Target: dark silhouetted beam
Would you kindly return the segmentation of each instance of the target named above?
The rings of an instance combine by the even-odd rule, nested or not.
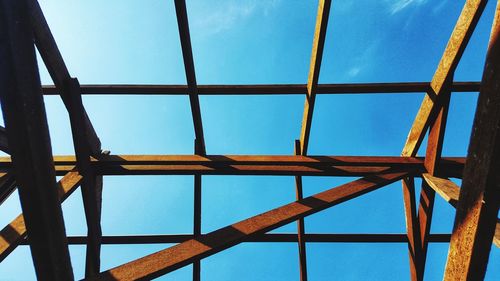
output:
[[[20,214],[8,225],[3,228],[0,232],[0,262],[4,260],[19,244],[23,242],[26,235],[26,229],[23,214]],[[82,176],[76,171],[71,171],[58,182],[58,195],[61,202],[68,198],[73,191],[80,185],[82,180]]]
[[[88,141],[88,133],[85,126],[85,112],[82,101],[80,91],[80,86],[78,80],[73,78],[66,81],[65,86],[66,91],[69,93],[68,98],[70,108],[69,115],[77,163],[77,169],[83,177],[82,186],[81,190],[88,232],[88,244],[86,250],[86,256],[85,277],[93,276],[100,272],[100,238],[102,234],[100,222],[101,216],[102,188],[102,176],[96,175],[94,167],[91,166],[91,146]]]
[[[29,6],[31,23],[33,30],[34,37],[37,48],[55,85],[59,90],[62,100],[69,112],[71,110],[70,99],[71,93],[67,92],[65,86],[66,82],[71,78],[62,56],[59,50],[41,9],[37,0],[26,0]],[[91,149],[92,155],[97,156],[101,153],[101,143],[89,118],[84,109],[84,124],[88,139]]]
[[[4,127],[0,126],[0,150],[8,154],[10,154],[10,151],[8,145],[7,135],[6,131]]]
[[[305,242],[310,243],[408,243],[407,234],[329,234],[325,233],[319,234],[309,234],[305,233],[303,237]],[[102,236],[102,245],[148,244],[181,243],[194,238],[193,234],[167,234],[163,235],[138,235],[116,236]],[[276,233],[258,235],[245,239],[242,243],[297,243],[298,239],[297,234],[285,233],[286,234]],[[428,237],[431,243],[445,243],[449,242],[451,234],[432,234]],[[85,245],[87,242],[87,236],[68,236],[68,243],[74,245]],[[23,241],[20,245],[27,245],[27,241]]]
[[[0,205],[13,193],[16,187],[15,179],[12,173],[0,173]]]
[[[297,220],[297,231],[299,259],[299,263],[300,281],[307,281],[307,269],[306,246],[306,242],[304,239],[304,235],[305,229],[304,220],[305,219],[301,218]],[[295,180],[296,200],[302,200],[303,196],[302,177],[300,176],[295,176]],[[294,151],[295,155],[301,155],[301,150],[300,140],[295,140],[295,144]]]
[[[54,167],[49,134],[35,52],[33,33],[27,1],[18,1],[0,0],[0,75],[0,99],[16,181],[18,185],[19,195],[29,239],[32,258],[37,278],[41,280],[73,280],[73,274],[69,254],[61,208],[57,195]]]
[[[192,116],[194,125],[195,136],[199,145],[199,149],[200,154],[206,154],[205,149],[205,144],[201,114],[198,93],[195,70],[190,34],[186,4],[184,0],[174,0],[178,26],[180,37],[182,51],[185,70],[187,83],[187,88],[189,96]]]
[[[391,93],[405,94],[424,93],[430,90],[430,82],[408,82],[406,83],[367,83],[345,84],[318,84],[315,94],[378,94]],[[197,85],[198,95],[305,95],[307,92],[307,84],[271,84],[267,85]],[[188,95],[188,87],[184,85],[131,85],[116,84],[112,85],[81,85],[82,94],[87,95]],[[479,92],[480,82],[454,82],[452,88],[452,92]],[[59,91],[55,86],[47,85],[42,87],[44,95],[59,95]]]
[[[313,214],[335,205],[362,195],[398,180],[409,175],[406,173],[394,173],[390,174],[381,174],[360,179],[277,208],[207,234],[200,238],[191,239],[170,248],[152,254],[101,273],[97,278],[88,280],[126,280],[153,279],[205,257],[209,256],[243,242],[253,236],[265,233],[303,217]]]
[[[198,237],[202,234],[201,230],[202,228],[201,223],[202,213],[201,215],[202,199],[202,175],[194,175],[194,201],[193,208],[194,206],[193,213],[193,231],[194,237]],[[201,261],[195,261],[193,264],[193,281],[199,281],[201,278]],[[194,150],[197,155],[200,155],[201,149],[201,145],[196,138],[194,144]]]

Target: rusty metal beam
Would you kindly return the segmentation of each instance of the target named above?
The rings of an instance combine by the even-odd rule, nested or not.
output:
[[[454,183],[448,179],[434,176],[428,173],[423,173],[422,177],[432,189],[440,195],[443,199],[449,203],[455,208],[459,198],[460,188]]]
[[[452,76],[445,84],[442,91],[441,96],[438,102],[437,102],[440,109],[436,118],[433,122],[431,122],[427,145],[425,158],[424,165],[429,173],[432,175],[438,175],[440,167],[439,164],[441,156],[447,120],[449,106],[451,95],[450,85],[452,80]]]
[[[310,66],[307,85],[307,89],[302,122],[300,138],[301,150],[302,155],[307,155],[307,153],[314,108],[318,82],[323,52],[327,29],[328,22],[331,3],[331,0],[319,0],[318,9],[314,34]]]
[[[298,249],[299,257],[300,281],[307,281],[307,268],[306,247],[306,243],[304,239],[304,235],[305,229],[304,220],[305,219],[301,218],[297,220],[297,233]],[[303,195],[302,178],[301,176],[295,176],[295,182],[296,200],[298,201],[303,199]],[[301,155],[301,150],[300,140],[295,140],[294,155]]]
[[[23,214],[20,214],[8,225],[3,228],[0,232],[0,262],[4,260],[18,245],[22,244],[26,244],[25,239],[27,234],[24,219]],[[58,182],[57,186],[58,194],[60,202],[62,202],[71,195],[81,183],[83,178],[76,170],[71,172],[66,175]]]
[[[181,174],[191,175],[195,174],[206,175],[290,175],[329,176],[361,176],[380,172],[389,169],[403,170],[414,169],[421,172],[425,172],[423,164],[424,159],[420,157],[362,156],[304,156],[234,155],[208,155],[204,156],[196,155],[102,155],[99,160],[93,158],[91,162],[99,175],[158,175]],[[460,177],[465,159],[458,157],[441,158],[441,165],[449,177]],[[56,165],[56,171],[63,173],[72,169],[76,165],[75,156],[56,156],[54,160]],[[0,172],[7,172],[12,168],[10,157],[0,157]]]
[[[29,8],[26,1],[16,1],[0,0],[0,62],[0,100],[8,138],[9,148],[12,155],[14,173],[18,187],[20,200],[23,211],[30,243],[31,254],[37,278],[41,280],[72,280],[73,276],[60,204],[57,198],[57,193],[54,168],[47,122],[35,52],[33,33],[30,21]]]
[[[444,140],[444,136],[447,120],[448,111],[451,95],[450,85],[453,79],[453,75],[450,75],[442,86],[440,97],[435,103],[438,106],[439,110],[437,117],[431,122],[426,151],[426,156],[424,161],[424,165],[427,171],[432,175],[441,174],[442,170],[440,163],[442,148]],[[427,252],[428,247],[433,208],[434,204],[435,194],[434,190],[423,180],[419,205],[418,214],[421,248],[419,252],[419,280],[423,280],[423,278],[425,271]]]
[[[396,181],[408,175],[408,173],[390,173],[388,174],[380,174],[360,179],[283,206],[207,234],[202,238],[192,239],[167,249],[152,254],[101,273],[98,277],[90,280],[136,280],[153,279],[174,270],[238,244],[253,236],[265,233],[296,220],[357,197]]]
[[[366,83],[344,84],[318,84],[316,90],[316,94],[391,94],[395,93],[402,94],[407,94],[424,93],[430,91],[430,82],[407,82],[405,83]],[[307,92],[307,84],[272,84],[264,85],[197,85],[198,95],[305,95]],[[116,84],[112,85],[81,85],[82,94],[87,95],[189,95],[188,86],[184,85],[133,85]],[[480,82],[453,82],[452,89],[453,93],[468,92],[479,92]],[[42,87],[44,95],[60,95],[59,89],[52,85],[46,85]]]
[[[323,233],[319,234],[313,233],[306,233],[303,240],[309,243],[408,243],[407,234],[364,234],[353,233],[341,234]],[[157,235],[137,235],[115,236],[102,236],[102,245],[119,245],[142,244],[157,244],[180,243],[193,239],[195,235],[189,234],[161,234]],[[298,236],[294,233],[268,233],[247,238],[241,243],[298,243]],[[431,243],[448,243],[452,234],[431,234],[429,238]],[[87,242],[87,236],[68,236],[68,243],[72,245],[85,245]],[[27,241],[23,240],[20,245],[28,245]]]
[[[424,181],[422,181],[421,191],[419,200],[418,213],[418,218],[420,234],[421,250],[421,254],[419,263],[420,267],[420,273],[422,277],[425,271],[426,256],[427,252],[433,211],[435,197],[435,193],[433,189]]]
[[[205,144],[201,114],[196,78],[194,62],[192,49],[190,35],[188,18],[185,0],[174,0],[178,26],[185,70],[187,83],[187,88],[190,101],[191,110],[196,138],[199,145],[198,151],[202,154],[206,154],[205,149]]]
[[[478,102],[468,152],[459,198],[456,209],[457,209],[445,272],[445,280],[483,280],[485,274],[492,242],[494,235],[500,203],[500,176],[499,172],[500,166],[500,1],[498,1],[490,39]]]
[[[423,280],[423,274],[421,270],[421,254],[422,256],[421,244],[420,227],[418,222],[415,198],[415,187],[414,178],[408,178],[402,179],[403,194],[407,235],[409,257],[410,269],[410,279],[413,281]]]
[[[448,91],[447,87],[444,87],[446,82],[452,79],[454,72],[463,53],[485,7],[487,0],[467,0],[455,27],[442,57],[436,71],[430,84],[430,89],[424,99],[420,107],[414,122],[411,128],[402,153],[403,156],[415,156],[429,126],[439,111],[440,107],[437,101],[444,91]]]
[[[456,208],[459,198],[460,190],[459,186],[447,178],[435,177],[425,172],[422,177],[432,189],[436,192],[446,201],[451,205]],[[500,222],[497,222],[494,238],[494,244],[500,248],[499,237],[500,239]]]
[[[55,40],[52,34],[37,0],[27,0],[30,13],[30,18],[33,31],[35,44],[59,93],[69,113],[71,110],[71,93],[67,92],[65,85],[67,81],[71,79],[69,72],[65,64],[62,56],[58,48]],[[84,109],[84,127],[87,132],[87,136],[93,157],[101,154],[101,143],[87,114]]]

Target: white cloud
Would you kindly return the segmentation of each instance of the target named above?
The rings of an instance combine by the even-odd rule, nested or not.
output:
[[[219,33],[219,32],[231,29],[236,23],[243,21],[257,13],[261,13],[266,15],[278,5],[282,0],[258,1],[260,0],[243,0],[241,1],[228,1],[220,5],[215,6],[212,11],[206,11],[206,16],[196,19],[193,24],[199,29],[203,29],[205,35],[211,35]]]
[[[360,72],[361,71],[361,67],[357,66],[350,68],[348,72],[347,71],[348,76],[352,78],[352,77],[356,77]]]
[[[398,0],[394,1],[389,1],[393,3],[389,7],[391,15],[397,14],[398,13],[404,10],[404,9],[413,5],[418,6],[425,4],[428,0]]]
[[[353,65],[346,71],[347,78],[351,79],[357,76],[363,72],[369,70],[372,66],[372,59],[375,55],[380,43],[379,41],[373,41],[364,49],[357,55],[353,58]]]

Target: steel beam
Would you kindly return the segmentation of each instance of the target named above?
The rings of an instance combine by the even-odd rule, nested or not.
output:
[[[317,194],[261,214],[207,234],[202,238],[192,239],[167,249],[152,254],[101,273],[98,277],[90,280],[149,280],[160,276],[179,268],[238,244],[253,236],[265,233],[296,220],[357,197],[401,179],[409,173],[389,173],[363,178]]]
[[[307,269],[306,246],[306,242],[304,239],[305,226],[303,217],[297,220],[297,239],[298,243],[299,263],[300,281],[307,281]],[[303,199],[303,195],[302,176],[295,176],[295,186],[296,200],[298,201]],[[294,153],[296,155],[301,155],[301,150],[300,140],[295,140]]]
[[[421,271],[421,253],[422,255],[421,242],[420,229],[418,221],[415,197],[415,187],[414,178],[409,177],[402,180],[403,194],[406,227],[407,233],[408,248],[410,268],[410,280],[415,281],[422,280],[423,274]]]
[[[445,85],[453,76],[454,72],[474,30],[488,0],[467,0],[454,29],[436,71],[430,84],[430,88],[421,105],[411,128],[402,153],[403,156],[416,156],[421,143],[429,126],[438,113],[440,109],[438,100],[443,91],[450,91]]]
[[[15,178],[14,179],[13,173],[0,173],[0,205],[13,193],[16,187]]]
[[[460,190],[459,186],[450,180],[446,178],[435,177],[427,173],[422,175],[422,177],[432,189],[436,192],[446,201],[451,205],[456,208],[459,198]],[[496,246],[500,248],[500,222],[497,222],[496,229],[493,242]]]
[[[445,272],[445,280],[482,280],[485,275],[492,241],[494,237],[500,203],[500,67],[500,1],[498,1],[490,39],[478,102],[468,152],[459,198],[456,209],[457,209]]]
[[[33,32],[30,22],[29,8],[26,1],[15,1],[1,0],[0,5],[0,60],[0,97],[3,115],[6,127],[9,146],[13,162],[14,173],[19,189],[19,195],[29,237],[31,253],[38,280],[72,280],[73,276],[60,203],[57,198],[57,194],[54,165],[52,159],[50,140],[35,52]]]
[[[4,127],[0,126],[0,150],[8,154],[10,154],[10,150],[9,149],[7,135],[6,131]]]
[[[8,225],[3,228],[0,232],[0,262],[4,260],[18,245],[22,244],[26,244],[25,240],[27,233],[23,214],[20,214]],[[59,181],[57,185],[58,187],[58,192],[59,200],[62,202],[72,194],[81,183],[83,178],[76,170],[71,172],[70,172]]]
[[[60,94],[62,100],[69,113],[71,106],[72,93],[68,92],[65,85],[67,81],[71,79],[69,72],[65,64],[62,56],[59,50],[41,9],[37,0],[26,0],[28,3],[30,14],[30,18],[34,36],[35,43],[40,54],[53,81]],[[87,132],[87,136],[93,156],[99,156],[101,153],[101,143],[90,120],[87,115],[84,108],[84,127]]]
[[[342,234],[324,233],[305,233],[303,237],[305,242],[310,243],[408,243],[407,234],[372,234],[346,233]],[[157,244],[180,243],[193,239],[195,235],[189,234],[161,234],[157,235],[148,235],[102,236],[102,244],[105,245]],[[294,233],[266,233],[245,239],[242,243],[298,243],[298,236]],[[452,234],[431,234],[429,238],[431,243],[448,243]],[[68,243],[72,245],[83,245],[87,244],[87,236],[68,236]],[[28,245],[27,241],[23,240],[20,245]]]
[[[388,170],[415,170],[419,172],[426,172],[423,163],[424,159],[419,157],[365,156],[306,156],[232,155],[208,155],[204,156],[196,155],[103,155],[98,159],[92,159],[91,163],[96,169],[97,174],[104,175],[170,175],[175,174],[192,175],[196,174],[205,175],[293,175],[312,176],[362,176],[377,173]],[[465,159],[458,157],[441,158],[441,164],[447,176],[460,178]],[[55,156],[56,171],[62,174],[73,169],[76,164],[75,156]],[[0,172],[8,172],[12,167],[10,157],[0,157]]]
[[[85,273],[86,277],[95,275],[100,272],[100,238],[102,234],[100,222],[101,214],[102,190],[102,176],[97,175],[94,168],[91,165],[91,145],[89,141],[87,129],[85,125],[85,110],[82,102],[79,83],[77,79],[68,79],[65,84],[65,90],[68,94],[68,109],[77,163],[77,169],[83,177],[82,186],[81,190],[88,232],[89,242],[86,249],[86,262]]]
[[[302,155],[307,155],[307,153],[314,108],[318,82],[323,52],[326,35],[331,4],[331,0],[319,0],[318,9],[314,34],[311,58],[307,85],[307,89],[302,122],[300,138],[301,150]]]
[[[416,94],[425,93],[430,90],[430,82],[405,82],[403,83],[366,83],[344,84],[318,84],[316,91],[316,95],[345,94]],[[256,85],[197,85],[198,95],[267,95],[306,95],[307,91],[307,84],[258,84]],[[81,85],[81,90],[83,95],[189,95],[188,85],[130,85],[120,84],[106,85]],[[457,93],[479,92],[480,82],[454,82],[452,86],[452,92]],[[44,95],[59,95],[60,91],[54,85],[47,85],[42,87]]]
[[[204,137],[200,106],[199,102],[198,93],[195,70],[189,27],[188,17],[185,0],[174,0],[178,26],[185,70],[187,83],[187,87],[190,103],[196,139],[199,146],[198,150],[202,155],[206,154]]]

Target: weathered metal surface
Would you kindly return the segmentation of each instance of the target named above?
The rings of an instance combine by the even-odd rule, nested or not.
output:
[[[421,254],[422,256],[420,229],[417,216],[415,197],[415,189],[414,178],[404,178],[402,181],[404,205],[405,213],[405,218],[408,242],[409,259],[410,267],[410,277],[412,281],[423,280],[423,275],[421,271]]]
[[[442,172],[440,162],[448,113],[448,109],[451,96],[450,86],[454,76],[451,74],[442,86],[440,96],[435,103],[440,109],[436,118],[431,122],[427,144],[425,160],[424,161],[424,165],[428,173],[435,175]],[[420,280],[423,280],[425,270],[430,231],[430,230],[435,194],[434,190],[430,188],[425,182],[423,182],[420,197],[418,217],[420,221],[421,249],[420,253],[419,272]]]
[[[440,109],[437,100],[444,90],[447,91],[444,86],[447,80],[451,79],[462,55],[485,7],[487,0],[467,0],[455,27],[452,33],[446,48],[432,80],[430,84],[431,88],[425,97],[420,107],[414,122],[411,128],[402,153],[403,156],[415,156],[430,124]]]
[[[453,206],[456,207],[459,197],[460,190],[459,186],[454,183],[448,179],[434,176],[428,173],[423,173],[422,177],[432,189],[438,193],[442,198]]]
[[[494,236],[500,202],[500,66],[500,1],[498,1],[489,44],[479,97],[476,110],[460,194],[457,205],[457,209],[445,272],[445,280],[482,280],[485,274],[492,242]]]
[[[429,186],[440,195],[443,199],[449,203],[455,208],[459,199],[460,190],[459,186],[450,180],[446,178],[435,177],[426,173],[422,175],[422,176]],[[494,238],[494,244],[500,248],[499,237],[500,239],[500,222],[497,222]]]
[[[423,275],[426,262],[427,253],[430,231],[433,212],[434,203],[435,197],[435,192],[429,187],[425,181],[422,181],[421,191],[420,196],[418,210],[418,217],[420,233],[421,248],[421,261],[419,262],[420,268],[420,273],[423,279]]]
[[[264,233],[306,216],[367,193],[398,180],[409,175],[405,173],[393,173],[391,174],[381,174],[360,179],[280,207],[210,233],[201,238],[188,240],[180,244],[158,252],[101,273],[97,278],[88,280],[147,280],[157,277],[208,256],[243,242],[245,238]]]
[[[444,135],[446,127],[449,106],[451,95],[450,86],[452,79],[451,77],[445,84],[439,99],[439,105],[440,109],[436,118],[431,124],[427,143],[426,154],[424,162],[424,165],[429,173],[433,175],[439,174],[439,170],[440,168],[439,163],[441,156],[444,139]]]
[[[160,175],[177,174],[226,175],[280,175],[341,176],[361,176],[380,172],[388,169],[403,170],[413,170],[424,173],[423,158],[415,157],[357,156],[279,156],[257,155],[253,156],[247,155],[208,155],[204,156],[196,155],[102,155],[99,160],[92,158],[92,164],[96,169],[97,173],[103,175]],[[458,157],[448,157],[441,159],[441,165],[448,176],[456,176],[460,178],[465,159]],[[76,164],[75,156],[55,156],[56,171],[63,173],[71,170]],[[11,162],[10,157],[0,157],[0,171],[5,172],[11,170]]]
[[[316,23],[313,40],[312,53],[311,55],[309,72],[307,84],[307,89],[300,135],[301,153],[303,155],[307,155],[308,146],[313,115],[315,103],[316,94],[322,59],[325,39],[326,35],[331,4],[331,0],[319,0]]]

